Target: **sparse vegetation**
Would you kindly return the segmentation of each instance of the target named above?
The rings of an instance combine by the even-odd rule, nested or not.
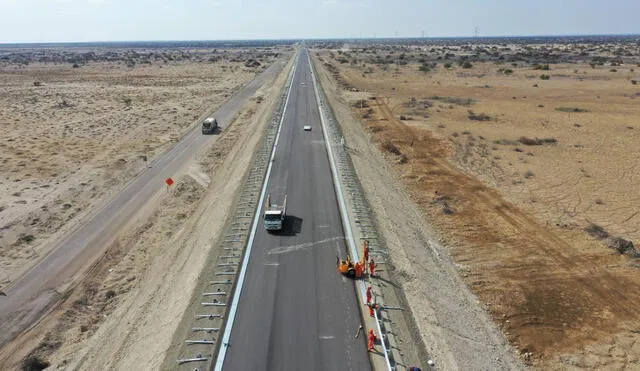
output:
[[[554,110],[561,112],[581,113],[588,112],[588,110],[582,108],[574,107],[558,107]]]
[[[586,233],[587,232],[591,235],[597,238],[603,239],[609,237],[609,233],[603,228],[600,226],[596,224],[591,223],[588,227],[585,228]]]
[[[542,80],[550,80],[551,76],[546,74],[542,74],[538,77]]]
[[[473,111],[469,110],[468,113],[468,117],[470,120],[479,121],[491,121],[494,119],[493,118],[483,113],[477,114]]]
[[[50,362],[47,361],[37,356],[33,355],[29,355],[22,361],[21,368],[22,371],[38,371],[46,369],[50,366]]]
[[[402,155],[402,153],[395,145],[395,144],[390,141],[386,141],[382,143],[382,148],[386,151],[395,155]]]
[[[555,144],[557,143],[557,139],[553,138],[532,138],[522,136],[517,141],[524,145],[535,146],[537,146],[547,144]]]
[[[436,96],[432,96],[428,98],[428,99],[437,101],[449,104],[454,104],[464,106],[470,106],[476,103],[475,99],[469,98],[448,97]]]

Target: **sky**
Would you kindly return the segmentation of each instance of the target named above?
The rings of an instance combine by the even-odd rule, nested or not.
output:
[[[347,38],[362,37],[421,37],[456,37],[473,36],[476,27],[480,36],[580,35],[591,34],[640,34],[640,0],[355,0],[0,0],[0,43],[179,40],[279,39]]]

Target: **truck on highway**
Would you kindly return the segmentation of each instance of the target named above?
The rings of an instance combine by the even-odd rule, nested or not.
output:
[[[264,214],[264,226],[267,231],[279,231],[283,229],[284,222],[286,217],[286,205],[287,197],[285,194],[283,201],[281,205],[272,204],[271,199],[271,195],[268,195],[266,208]]]
[[[212,117],[207,117],[202,123],[202,134],[213,134],[217,132],[219,128],[218,123],[216,118]]]

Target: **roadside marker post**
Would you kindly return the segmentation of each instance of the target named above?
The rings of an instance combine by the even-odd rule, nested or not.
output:
[[[165,179],[165,183],[167,186],[167,193],[169,190],[170,186],[174,184],[173,178],[169,177]]]

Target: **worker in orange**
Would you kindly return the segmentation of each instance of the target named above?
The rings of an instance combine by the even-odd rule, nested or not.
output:
[[[374,315],[374,306],[376,306],[372,303],[370,303],[368,304],[369,312],[370,317],[374,317],[375,313]]]
[[[372,288],[373,287],[369,286],[366,291],[366,303],[369,304],[371,303],[372,297]]]
[[[368,349],[369,351],[373,351],[375,350],[374,345],[375,347],[376,336],[373,330],[374,329],[370,329],[368,335]]]
[[[361,262],[356,262],[355,265],[355,277],[358,278],[362,277],[363,275],[363,271],[364,269],[363,264],[359,263]]]
[[[364,262],[367,263],[369,259],[369,252],[368,243],[365,239],[364,244]]]
[[[373,257],[369,262],[369,273],[371,277],[375,277],[376,276],[375,269],[376,265],[373,259]]]

